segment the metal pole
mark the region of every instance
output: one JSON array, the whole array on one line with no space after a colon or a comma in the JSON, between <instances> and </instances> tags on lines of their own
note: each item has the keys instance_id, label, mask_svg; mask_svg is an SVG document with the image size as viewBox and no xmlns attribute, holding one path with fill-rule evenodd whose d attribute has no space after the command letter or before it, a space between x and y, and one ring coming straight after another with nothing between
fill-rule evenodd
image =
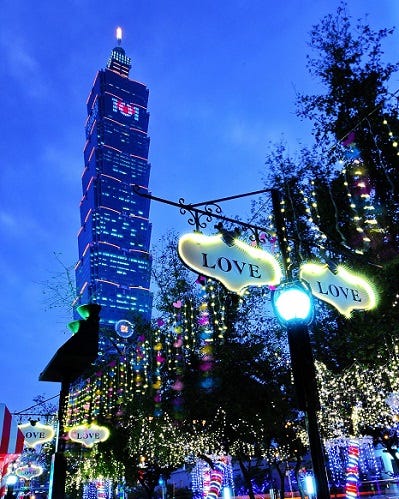
<instances>
[{"instance_id":1,"label":"metal pole","mask_svg":"<svg viewBox=\"0 0 399 499\"><path fill-rule=\"evenodd\" d=\"M65 449L64 428L63 422L64 414L64 404L69 391L69 382L63 381L61 384L61 388L59 400L58 415L58 432L56 442L55 452L52 457L49 485L49 492L48 499L65 499L66 469L66 461L64 453Z\"/></svg>"},{"instance_id":2,"label":"metal pole","mask_svg":"<svg viewBox=\"0 0 399 499\"><path fill-rule=\"evenodd\" d=\"M287 329L290 351L292 368L297 396L298 408L305 412L305 417L312 461L316 490L317 499L329 499L330 495L327 475L325 465L324 453L317 420L317 411L320 409L315 369L309 335L308 326L299 324L287 325Z\"/></svg>"},{"instance_id":3,"label":"metal pole","mask_svg":"<svg viewBox=\"0 0 399 499\"><path fill-rule=\"evenodd\" d=\"M306 422L311 454L316 489L317 499L330 499L330 494L326 470L324 460L324 454L317 419L317 414L315 410L308 410L306 413Z\"/></svg>"}]
</instances>

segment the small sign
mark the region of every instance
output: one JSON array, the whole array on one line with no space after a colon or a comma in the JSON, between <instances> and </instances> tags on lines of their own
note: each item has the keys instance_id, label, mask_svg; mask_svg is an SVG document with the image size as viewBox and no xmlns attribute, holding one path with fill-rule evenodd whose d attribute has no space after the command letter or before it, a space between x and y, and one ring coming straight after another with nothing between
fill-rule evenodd
<instances>
[{"instance_id":1,"label":"small sign","mask_svg":"<svg viewBox=\"0 0 399 499\"><path fill-rule=\"evenodd\" d=\"M25 440L25 444L30 447L34 447L39 444L42 444L46 442L50 441L54 438L55 432L53 426L48 425L44 425L39 422L30 422L25 424L19 425L19 429L22 431Z\"/></svg>"},{"instance_id":2,"label":"small sign","mask_svg":"<svg viewBox=\"0 0 399 499\"><path fill-rule=\"evenodd\" d=\"M108 428L103 426L99 426L93 423L89 425L79 425L71 428L68 433L69 438L73 441L81 444L87 447L93 447L93 445L97 443L102 442L108 439L110 433Z\"/></svg>"},{"instance_id":3,"label":"small sign","mask_svg":"<svg viewBox=\"0 0 399 499\"><path fill-rule=\"evenodd\" d=\"M15 472L17 476L24 478L26 480L30 480L35 477L39 476L43 473L43 469L41 466L33 464L28 464L30 465L26 465L16 468Z\"/></svg>"},{"instance_id":4,"label":"small sign","mask_svg":"<svg viewBox=\"0 0 399 499\"><path fill-rule=\"evenodd\" d=\"M372 287L367 280L339 265L333 273L326 264L309 263L301 264L300 271L300 278L308 283L314 296L334 306L340 313L349 318L353 310L370 310L376 306L376 295Z\"/></svg>"},{"instance_id":5,"label":"small sign","mask_svg":"<svg viewBox=\"0 0 399 499\"><path fill-rule=\"evenodd\" d=\"M280 284L282 273L279 263L273 255L259 248L251 246L239 239L234 239L233 245L228 245L223 241L222 234L208 236L198 233L190 233L182 236L179 241L178 248L179 256L186 265L200 274L213 278L219 281L228 289L241 295L248 286L275 285Z\"/></svg>"}]
</instances>

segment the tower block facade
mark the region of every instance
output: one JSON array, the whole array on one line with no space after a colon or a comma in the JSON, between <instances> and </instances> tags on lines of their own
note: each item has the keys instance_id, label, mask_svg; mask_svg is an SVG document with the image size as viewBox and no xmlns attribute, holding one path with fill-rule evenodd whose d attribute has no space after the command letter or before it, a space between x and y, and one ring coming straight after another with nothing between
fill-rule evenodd
<instances>
[{"instance_id":1,"label":"tower block facade","mask_svg":"<svg viewBox=\"0 0 399 499\"><path fill-rule=\"evenodd\" d=\"M84 149L84 168L82 176L82 188L83 194L80 204L80 217L81 225L78 236L79 258L76 268L78 304L93 302L101 305L101 325L110 326L122 320L131 320L138 315L145 321L149 321L151 316L152 298L150 290L151 264L150 246L151 226L149 220L150 200L133 194L133 185L138 184L141 189L148 190L150 167L148 160L149 145L148 128L149 117L147 106L149 92L145 85L129 78L131 61L119 44L112 52L106 68L97 73L87 102L86 141Z\"/></svg>"}]
</instances>

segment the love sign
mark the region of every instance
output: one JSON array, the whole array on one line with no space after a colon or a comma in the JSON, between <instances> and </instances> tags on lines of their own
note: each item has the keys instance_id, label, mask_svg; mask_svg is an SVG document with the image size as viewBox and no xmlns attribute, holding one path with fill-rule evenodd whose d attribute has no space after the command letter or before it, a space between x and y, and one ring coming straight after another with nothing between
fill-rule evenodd
<instances>
[{"instance_id":1,"label":"love sign","mask_svg":"<svg viewBox=\"0 0 399 499\"><path fill-rule=\"evenodd\" d=\"M30 447L34 447L39 444L42 444L46 442L50 441L54 438L55 432L54 428L49 425L44 425L39 422L30 421L30 422L25 424L19 425L19 429L22 431L25 440L25 444Z\"/></svg>"},{"instance_id":2,"label":"love sign","mask_svg":"<svg viewBox=\"0 0 399 499\"><path fill-rule=\"evenodd\" d=\"M15 472L17 476L24 478L25 480L29 480L35 477L39 476L43 473L43 469L41 466L33 464L28 464L30 465L19 466L21 467L16 468Z\"/></svg>"},{"instance_id":3,"label":"love sign","mask_svg":"<svg viewBox=\"0 0 399 499\"><path fill-rule=\"evenodd\" d=\"M87 425L80 425L72 427L68 432L69 438L73 441L81 444L88 448L93 447L93 445L97 443L102 442L108 439L110 433L108 428L103 426L99 426L93 423Z\"/></svg>"},{"instance_id":4,"label":"love sign","mask_svg":"<svg viewBox=\"0 0 399 499\"><path fill-rule=\"evenodd\" d=\"M300 271L300 278L309 284L312 294L319 299L328 303L335 307L340 313L349 318L353 310L369 310L376 306L377 297L370 283L364 278L340 265L338 265L336 271L332 272L326 264L310 263L301 264Z\"/></svg>"},{"instance_id":5,"label":"love sign","mask_svg":"<svg viewBox=\"0 0 399 499\"><path fill-rule=\"evenodd\" d=\"M184 234L179 240L178 249L179 256L186 265L200 274L213 278L219 281L228 289L242 295L248 286L274 285L279 284L282 276L280 265L273 255L261 249L249 245L237 238L232 245L228 245L224 242L221 234L209 236L198 233Z\"/></svg>"}]
</instances>

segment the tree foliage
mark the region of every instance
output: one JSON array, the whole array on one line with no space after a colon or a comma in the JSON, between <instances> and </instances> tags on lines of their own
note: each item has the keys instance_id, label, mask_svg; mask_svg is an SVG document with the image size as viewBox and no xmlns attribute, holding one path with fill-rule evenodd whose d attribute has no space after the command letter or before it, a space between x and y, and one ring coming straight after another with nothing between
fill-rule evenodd
<instances>
[{"instance_id":1,"label":"tree foliage","mask_svg":"<svg viewBox=\"0 0 399 499\"><path fill-rule=\"evenodd\" d=\"M366 276L374 285L379 297L378 309L369 313L356 312L349 321L323 304L318 305L318 319L315 324L313 339L318 358L336 371L349 366L356 359L366 363L382 362L388 349L395 343L397 334L396 284L388 277L398 270L399 241L397 232L398 220L398 178L395 172L399 162L396 142L399 132L396 96L389 89L390 80L399 66L383 61L382 45L393 29L374 30L361 19L354 22L347 11L347 6L342 2L336 12L327 16L311 30L308 66L311 75L319 80L324 93L313 95L298 95L298 116L313 123L314 146L301 149L295 157L289 156L284 145L275 147L267 157L265 182L281 192L284 215L284 229L289 245L289 267L297 271L304 260L311 260L327 263L333 272L337 263L345 263L355 271Z\"/></svg>"}]
</instances>

